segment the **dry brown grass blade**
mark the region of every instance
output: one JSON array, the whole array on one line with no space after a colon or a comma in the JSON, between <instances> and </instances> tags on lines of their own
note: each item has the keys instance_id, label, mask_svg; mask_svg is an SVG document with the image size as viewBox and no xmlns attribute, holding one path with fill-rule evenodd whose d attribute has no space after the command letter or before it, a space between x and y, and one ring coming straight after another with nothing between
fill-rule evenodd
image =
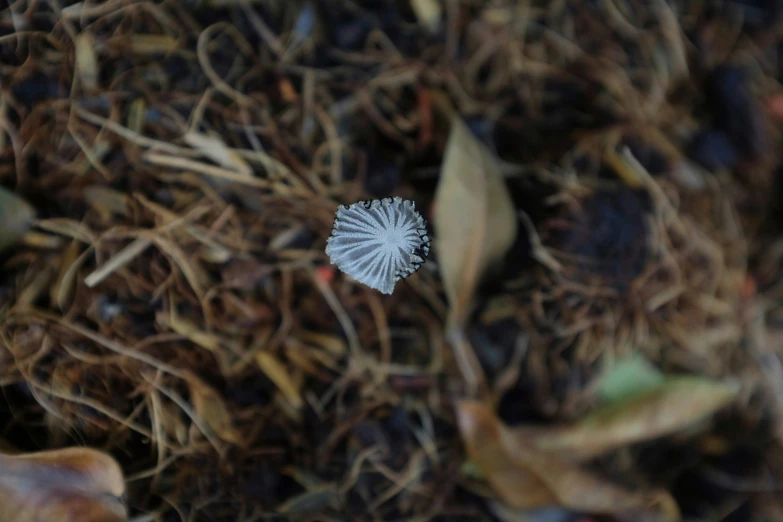
<instances>
[{"instance_id":1,"label":"dry brown grass blade","mask_svg":"<svg viewBox=\"0 0 783 522\"><path fill-rule=\"evenodd\" d=\"M256 356L256 360L259 366L266 376L278 387L285 398L294 408L298 410L302 408L304 404L301 395L300 386L293 378L281 361L276 358L273 354L266 352L259 352Z\"/></svg>"},{"instance_id":2,"label":"dry brown grass blade","mask_svg":"<svg viewBox=\"0 0 783 522\"><path fill-rule=\"evenodd\" d=\"M137 238L114 256L109 259L104 265L94 271L85 278L85 284L89 287L93 287L99 284L113 273L129 263L144 252L153 242L145 238Z\"/></svg>"},{"instance_id":3,"label":"dry brown grass blade","mask_svg":"<svg viewBox=\"0 0 783 522\"><path fill-rule=\"evenodd\" d=\"M246 161L240 156L229 148L220 138L193 131L189 131L184 137L184 141L194 148L200 151L207 157L224 167L229 168L241 174L248 176L252 176L252 169Z\"/></svg>"}]
</instances>

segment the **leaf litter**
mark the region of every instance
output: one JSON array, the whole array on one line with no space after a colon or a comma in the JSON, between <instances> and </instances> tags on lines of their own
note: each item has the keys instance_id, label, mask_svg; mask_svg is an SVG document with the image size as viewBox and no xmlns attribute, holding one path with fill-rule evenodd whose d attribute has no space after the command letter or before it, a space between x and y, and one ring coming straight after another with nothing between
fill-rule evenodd
<instances>
[{"instance_id":1,"label":"leaf litter","mask_svg":"<svg viewBox=\"0 0 783 522\"><path fill-rule=\"evenodd\" d=\"M482 2L420 0L405 2L14 3L0 13L0 362L0 428L23 453L78 445L109 451L125 471L132 520L256 520L271 516L310 520L539 520L599 513L607 520L652 518L700 520L779 519L783 434L780 241L779 118L773 101L780 97L775 8L759 2ZM387 296L379 295L330 269L324 249L337 205L388 197L415 201L433 240L432 259Z\"/></svg>"},{"instance_id":2,"label":"leaf litter","mask_svg":"<svg viewBox=\"0 0 783 522\"><path fill-rule=\"evenodd\" d=\"M485 383L472 348L465 338L464 330L473 305L474 294L487 269L501 260L516 239L517 223L512 202L506 188L496 159L487 148L474 137L458 116L451 116L449 135L445 150L439 183L435 195L434 210L438 264L445 292L450 304L449 318L446 327L447 336L452 344L463 375L473 388Z\"/></svg>"}]
</instances>

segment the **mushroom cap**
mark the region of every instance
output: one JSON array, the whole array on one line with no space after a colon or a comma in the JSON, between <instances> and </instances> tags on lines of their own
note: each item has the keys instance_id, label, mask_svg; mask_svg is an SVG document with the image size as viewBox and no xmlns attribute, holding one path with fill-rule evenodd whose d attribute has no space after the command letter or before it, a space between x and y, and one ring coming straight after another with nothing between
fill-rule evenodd
<instances>
[{"instance_id":1,"label":"mushroom cap","mask_svg":"<svg viewBox=\"0 0 783 522\"><path fill-rule=\"evenodd\" d=\"M425 221L415 208L414 202L397 197L389 197L381 200L363 201L339 207L336 214L332 234L327 241L326 252L332 264L336 264L340 270L360 282L385 294L391 294L397 281L407 277L419 269L429 256L430 244Z\"/></svg>"}]
</instances>

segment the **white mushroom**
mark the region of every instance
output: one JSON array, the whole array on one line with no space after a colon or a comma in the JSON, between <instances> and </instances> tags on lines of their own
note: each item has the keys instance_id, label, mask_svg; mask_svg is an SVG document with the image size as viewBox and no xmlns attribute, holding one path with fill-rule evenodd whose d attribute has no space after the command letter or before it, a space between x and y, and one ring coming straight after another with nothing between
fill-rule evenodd
<instances>
[{"instance_id":1,"label":"white mushroom","mask_svg":"<svg viewBox=\"0 0 783 522\"><path fill-rule=\"evenodd\" d=\"M407 277L419 269L429 255L430 243L426 228L426 222L416 210L414 202L395 197L389 197L381 200L363 201L339 207L336 214L332 234L327 241L326 252L332 263L337 265L340 270L360 282L385 294L392 294L396 281Z\"/></svg>"}]
</instances>

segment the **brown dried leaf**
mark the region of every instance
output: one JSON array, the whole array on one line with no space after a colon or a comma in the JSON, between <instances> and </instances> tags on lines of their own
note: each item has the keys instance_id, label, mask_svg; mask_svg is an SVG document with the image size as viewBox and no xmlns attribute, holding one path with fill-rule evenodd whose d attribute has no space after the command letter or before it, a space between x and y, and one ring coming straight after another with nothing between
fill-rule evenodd
<instances>
[{"instance_id":1,"label":"brown dried leaf","mask_svg":"<svg viewBox=\"0 0 783 522\"><path fill-rule=\"evenodd\" d=\"M558 506L593 514L612 515L637 521L650 520L679 520L679 512L675 502L666 492L639 493L628 491L550 453L540 452L526 440L516 436L510 429L503 424L487 406L473 401L464 401L457 405L458 424L465 444L468 456L477 466L503 502L511 508L524 509Z\"/></svg>"},{"instance_id":2,"label":"brown dried leaf","mask_svg":"<svg viewBox=\"0 0 783 522\"><path fill-rule=\"evenodd\" d=\"M29 230L32 225L35 218L35 213L34 208L17 196L9 191L0 187L0 251L18 242Z\"/></svg>"},{"instance_id":3,"label":"brown dried leaf","mask_svg":"<svg viewBox=\"0 0 783 522\"><path fill-rule=\"evenodd\" d=\"M464 123L456 116L451 117L451 127L439 184L436 192L434 225L438 236L437 245L438 261L444 286L451 305L454 324L460 325L464 323L475 288L488 266L500 260L514 242L517 232L517 221L513 206L495 157L470 132Z\"/></svg>"},{"instance_id":4,"label":"brown dried leaf","mask_svg":"<svg viewBox=\"0 0 783 522\"><path fill-rule=\"evenodd\" d=\"M466 448L468 458L477 465L482 474L496 491L499 497L512 507L532 509L557 505L557 499L544 482L530 470L511 460L502 443L504 427L486 407L477 403L465 402L457 406L457 412L459 425Z\"/></svg>"},{"instance_id":5,"label":"brown dried leaf","mask_svg":"<svg viewBox=\"0 0 783 522\"><path fill-rule=\"evenodd\" d=\"M187 380L191 395L191 401L196 412L213 432L224 441L235 444L241 444L241 438L239 432L234 426L226 405L221 396L212 388L192 374L187 374Z\"/></svg>"},{"instance_id":6,"label":"brown dried leaf","mask_svg":"<svg viewBox=\"0 0 783 522\"><path fill-rule=\"evenodd\" d=\"M96 450L84 448L70 448L60 450L18 455L0 455L0 522L121 522L127 520L127 512L121 499L125 492L124 478L120 467L112 457Z\"/></svg>"},{"instance_id":7,"label":"brown dried leaf","mask_svg":"<svg viewBox=\"0 0 783 522\"><path fill-rule=\"evenodd\" d=\"M665 380L657 386L646 389L625 399L601 408L573 425L542 431L535 441L536 448L543 451L568 454L572 457L587 458L627 445L687 430L705 420L732 401L736 396L739 390L737 385L698 377L672 377Z\"/></svg>"}]
</instances>

